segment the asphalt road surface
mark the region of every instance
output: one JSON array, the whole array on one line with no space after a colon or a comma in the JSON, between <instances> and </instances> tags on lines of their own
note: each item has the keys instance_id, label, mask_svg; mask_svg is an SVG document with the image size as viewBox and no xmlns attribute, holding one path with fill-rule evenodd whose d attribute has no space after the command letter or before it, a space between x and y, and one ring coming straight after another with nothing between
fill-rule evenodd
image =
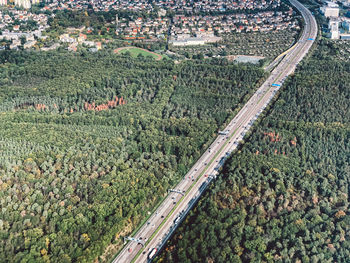
<instances>
[{"instance_id":1,"label":"asphalt road surface","mask_svg":"<svg viewBox=\"0 0 350 263\"><path fill-rule=\"evenodd\" d=\"M308 52L317 35L317 24L310 11L296 0L289 0L301 13L305 22L304 30L298 42L286 53L281 61L271 73L269 77L249 100L224 130L226 134L218 136L212 144L174 189L181 193L171 192L147 221L133 237L140 242L130 241L128 243L113 261L113 263L142 262L150 262L149 254L156 248L158 252L171 232L175 229L196 198L200 196L206 186L218 173L218 169L231 152L235 149L253 123L264 109L277 92L287 76L294 72L296 66Z\"/></svg>"}]
</instances>

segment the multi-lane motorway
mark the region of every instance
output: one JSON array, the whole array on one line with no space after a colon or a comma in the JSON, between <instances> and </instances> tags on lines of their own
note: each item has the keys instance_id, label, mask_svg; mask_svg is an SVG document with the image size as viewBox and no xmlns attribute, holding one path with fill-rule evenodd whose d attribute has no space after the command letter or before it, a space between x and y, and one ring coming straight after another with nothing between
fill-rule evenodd
<instances>
[{"instance_id":1,"label":"multi-lane motorway","mask_svg":"<svg viewBox=\"0 0 350 263\"><path fill-rule=\"evenodd\" d=\"M267 79L217 138L174 189L177 192L170 192L166 198L146 222L133 237L135 240L128 243L113 261L113 263L136 262L150 262L150 257L163 246L165 241L180 222L211 180L216 177L218 173L218 169L229 155L237 146L251 126L274 96L281 86L287 76L294 72L296 66L307 53L314 41L317 35L317 24L310 11L296 0L289 0L301 13L305 22L304 30L299 40L286 54Z\"/></svg>"}]
</instances>

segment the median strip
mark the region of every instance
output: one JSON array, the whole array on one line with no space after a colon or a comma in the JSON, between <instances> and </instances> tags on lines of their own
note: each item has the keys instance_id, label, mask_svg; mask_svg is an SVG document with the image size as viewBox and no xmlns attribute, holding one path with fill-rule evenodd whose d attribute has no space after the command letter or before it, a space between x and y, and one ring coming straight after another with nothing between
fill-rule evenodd
<instances>
[{"instance_id":1,"label":"median strip","mask_svg":"<svg viewBox=\"0 0 350 263\"><path fill-rule=\"evenodd\" d=\"M222 151L224 147L228 144L229 140L235 135L238 129L237 127L232 134L221 147L211 160L209 162L206 167L195 180L191 185L186 192L180 199L170 212L164 219L162 222L147 241L144 246L145 247L152 241L154 237L160 230L162 226L166 223L169 218L174 212L179 205L180 205L183 200L188 194L192 189L198 181L205 173L209 168L210 166ZM139 251L131 262L135 262L140 255L144 249L140 249Z\"/></svg>"},{"instance_id":2,"label":"median strip","mask_svg":"<svg viewBox=\"0 0 350 263\"><path fill-rule=\"evenodd\" d=\"M232 134L233 135L230 135L226 141L220 148L205 168L195 180L173 208L165 218L147 241L142 249L141 248L131 262L134 263L138 258L143 251L146 246L150 243L163 226L173 214L178 206L179 206L184 199L189 193L196 184L202 177L206 172L214 161L221 153L225 147L232 138L237 132L239 128L236 128ZM271 88L271 85L259 100L258 100L257 104L259 104L262 99L264 98ZM274 80L277 80L288 68L288 67L282 71ZM296 47L297 43L285 52L283 53L287 53L289 52ZM295 58L303 49L305 45L305 43L303 46L293 58Z\"/></svg>"}]
</instances>

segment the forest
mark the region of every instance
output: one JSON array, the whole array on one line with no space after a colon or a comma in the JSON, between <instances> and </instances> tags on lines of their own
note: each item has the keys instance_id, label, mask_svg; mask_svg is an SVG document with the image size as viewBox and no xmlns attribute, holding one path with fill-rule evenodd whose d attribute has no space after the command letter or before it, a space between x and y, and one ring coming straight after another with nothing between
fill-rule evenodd
<instances>
[{"instance_id":1,"label":"forest","mask_svg":"<svg viewBox=\"0 0 350 263\"><path fill-rule=\"evenodd\" d=\"M350 112L349 108L350 90L350 64L348 43L328 40L320 40L312 55L302 62L294 75L288 78L274 105L270 107L240 148L225 164L217 181L213 183L170 240L155 262L330 262L350 262L350 215L349 210L350 154Z\"/></svg>"},{"instance_id":2,"label":"forest","mask_svg":"<svg viewBox=\"0 0 350 263\"><path fill-rule=\"evenodd\" d=\"M219 128L235 114L266 76L263 70L253 65L232 64L225 60L218 59L185 61L176 65L172 60L156 61L150 57L119 55L104 51L94 53L57 51L44 52L2 51L0 55L0 198L1 205L0 220L0 253L2 262L104 262L112 257L122 245L122 237L131 233L147 216L154 207L186 172L215 137Z\"/></svg>"}]
</instances>

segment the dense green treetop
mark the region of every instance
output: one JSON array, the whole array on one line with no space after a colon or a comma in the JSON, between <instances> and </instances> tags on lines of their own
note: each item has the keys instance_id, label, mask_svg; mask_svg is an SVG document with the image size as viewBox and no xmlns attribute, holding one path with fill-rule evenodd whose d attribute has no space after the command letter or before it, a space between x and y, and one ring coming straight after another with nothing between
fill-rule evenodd
<instances>
[{"instance_id":1,"label":"dense green treetop","mask_svg":"<svg viewBox=\"0 0 350 263\"><path fill-rule=\"evenodd\" d=\"M20 52L6 51L0 53L0 197L2 209L0 213L0 258L6 262L93 262L102 255L100 261L111 257L121 246L123 236L131 233L176 182L181 178L214 138L217 131L237 110L255 89L264 76L263 70L255 66L231 64L224 60L187 61L176 65L170 60L157 61L145 57L133 58L127 55L117 55L102 51L97 53L39 52ZM104 252L109 245L109 252Z\"/></svg>"},{"instance_id":2,"label":"dense green treetop","mask_svg":"<svg viewBox=\"0 0 350 263\"><path fill-rule=\"evenodd\" d=\"M350 160L350 113L349 109L350 87L350 70L349 49L347 43L321 40L312 55L300 65L294 75L287 80L277 100L241 147L227 162L217 181L213 184L174 235L158 259L158 262L322 262L348 262L350 257L350 216L349 212Z\"/></svg>"}]
</instances>

